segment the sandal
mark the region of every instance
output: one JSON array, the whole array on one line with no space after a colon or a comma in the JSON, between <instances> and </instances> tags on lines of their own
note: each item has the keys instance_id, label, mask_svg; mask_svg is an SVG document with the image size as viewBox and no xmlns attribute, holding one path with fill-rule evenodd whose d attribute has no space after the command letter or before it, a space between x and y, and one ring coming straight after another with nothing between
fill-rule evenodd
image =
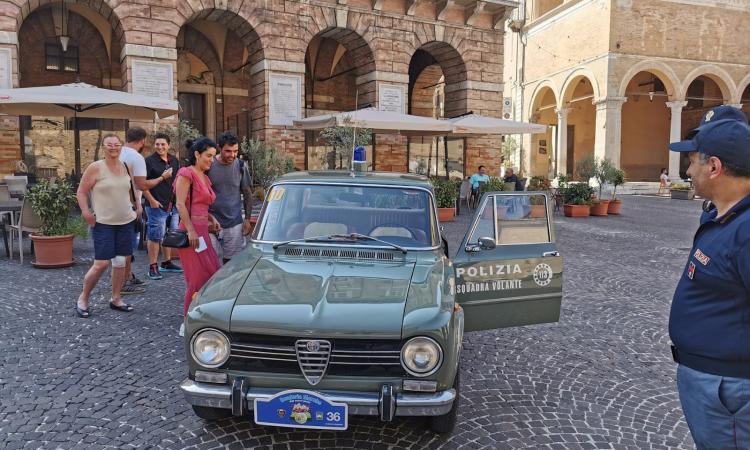
<instances>
[{"instance_id":1,"label":"sandal","mask_svg":"<svg viewBox=\"0 0 750 450\"><path fill-rule=\"evenodd\" d=\"M111 309L117 310L123 312L131 312L134 310L132 306L126 303L124 303L121 305L117 305L110 301L109 305Z\"/></svg>"},{"instance_id":2,"label":"sandal","mask_svg":"<svg viewBox=\"0 0 750 450\"><path fill-rule=\"evenodd\" d=\"M76 304L76 307L75 307L77 315L82 318L88 318L90 317L90 313L88 309L84 309L79 307Z\"/></svg>"}]
</instances>

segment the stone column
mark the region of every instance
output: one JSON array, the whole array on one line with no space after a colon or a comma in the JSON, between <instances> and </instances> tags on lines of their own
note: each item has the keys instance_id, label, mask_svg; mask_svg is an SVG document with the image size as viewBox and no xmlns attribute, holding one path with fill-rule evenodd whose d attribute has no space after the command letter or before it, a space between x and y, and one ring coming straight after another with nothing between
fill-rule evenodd
<instances>
[{"instance_id":1,"label":"stone column","mask_svg":"<svg viewBox=\"0 0 750 450\"><path fill-rule=\"evenodd\" d=\"M621 143L622 105L627 101L627 97L612 97L592 102L596 107L595 138L595 144L594 153L596 157L601 159L608 158L616 167L620 167Z\"/></svg>"},{"instance_id":2,"label":"stone column","mask_svg":"<svg viewBox=\"0 0 750 450\"><path fill-rule=\"evenodd\" d=\"M556 172L555 177L558 173L567 174L567 117L571 110L571 108L559 108L555 110L557 114L558 121L556 167L555 168Z\"/></svg>"},{"instance_id":3,"label":"stone column","mask_svg":"<svg viewBox=\"0 0 750 450\"><path fill-rule=\"evenodd\" d=\"M674 101L672 102L667 102L666 106L671 109L670 142L676 142L682 140L682 132L681 128L682 122L682 109L687 105L688 101ZM680 179L679 168L680 170L680 153L669 151L669 175L672 180L676 180Z\"/></svg>"}]
</instances>

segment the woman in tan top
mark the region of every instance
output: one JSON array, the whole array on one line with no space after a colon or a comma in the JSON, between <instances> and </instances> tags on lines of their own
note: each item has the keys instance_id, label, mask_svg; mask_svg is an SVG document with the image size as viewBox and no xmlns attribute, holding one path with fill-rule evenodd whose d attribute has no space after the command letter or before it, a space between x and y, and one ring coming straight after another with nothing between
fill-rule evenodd
<instances>
[{"instance_id":1,"label":"woman in tan top","mask_svg":"<svg viewBox=\"0 0 750 450\"><path fill-rule=\"evenodd\" d=\"M118 311L129 312L133 310L131 306L123 302L120 296L120 292L124 279L126 261L132 254L132 237L134 233L134 222L136 218L131 178L125 165L119 160L122 144L118 136L111 134L103 137L102 144L104 159L90 164L83 174L77 193L78 202L84 218L92 228L95 258L92 266L84 277L83 290L78 299L75 312L82 318L90 318L89 305L89 296L103 273L111 261L112 265L112 295L109 307Z\"/></svg>"}]
</instances>

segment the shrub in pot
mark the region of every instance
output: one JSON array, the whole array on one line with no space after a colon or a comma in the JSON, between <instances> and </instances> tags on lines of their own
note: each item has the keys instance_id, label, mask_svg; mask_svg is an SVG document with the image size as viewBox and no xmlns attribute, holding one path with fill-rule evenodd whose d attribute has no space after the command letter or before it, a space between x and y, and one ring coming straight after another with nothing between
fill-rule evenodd
<instances>
[{"instance_id":1,"label":"shrub in pot","mask_svg":"<svg viewBox=\"0 0 750 450\"><path fill-rule=\"evenodd\" d=\"M36 259L33 263L34 267L47 268L66 267L73 264L73 240L75 236L86 237L88 233L87 225L79 215L75 220L69 216L71 208L77 204L76 198L71 185L66 181L53 181L42 179L29 190L26 197L30 202L35 213L39 216L41 224L39 232L31 235L35 250Z\"/></svg>"},{"instance_id":2,"label":"shrub in pot","mask_svg":"<svg viewBox=\"0 0 750 450\"><path fill-rule=\"evenodd\" d=\"M436 177L430 179L434 189L437 204L439 220L443 222L453 221L455 214L455 206L458 195L458 189L454 181Z\"/></svg>"},{"instance_id":3,"label":"shrub in pot","mask_svg":"<svg viewBox=\"0 0 750 450\"><path fill-rule=\"evenodd\" d=\"M572 183L561 188L561 194L563 198L565 215L569 217L585 217L590 215L590 207L594 193L594 189L586 183Z\"/></svg>"},{"instance_id":4,"label":"shrub in pot","mask_svg":"<svg viewBox=\"0 0 750 450\"><path fill-rule=\"evenodd\" d=\"M480 194L480 196L486 192L501 192L505 190L505 183L503 178L495 177L490 177L490 180L487 182L482 184ZM508 208L508 206L498 205L496 211L497 219L505 218ZM492 208L487 207L489 208L485 208L483 212L484 218L491 218Z\"/></svg>"},{"instance_id":5,"label":"shrub in pot","mask_svg":"<svg viewBox=\"0 0 750 450\"><path fill-rule=\"evenodd\" d=\"M694 198L695 193L690 184L682 183L676 183L671 186L670 191L671 198L675 199L690 200Z\"/></svg>"},{"instance_id":6,"label":"shrub in pot","mask_svg":"<svg viewBox=\"0 0 750 450\"><path fill-rule=\"evenodd\" d=\"M624 170L613 167L609 174L609 178L608 181L613 187L612 197L609 204L608 209L608 214L612 214L619 215L621 212L621 208L622 204L620 200L616 198L616 191L617 187L624 184L626 180L626 174Z\"/></svg>"},{"instance_id":7,"label":"shrub in pot","mask_svg":"<svg viewBox=\"0 0 750 450\"><path fill-rule=\"evenodd\" d=\"M591 207L591 216L607 216L608 212L609 200L605 200L602 195L603 188L609 180L611 172L614 168L611 162L607 158L600 160L594 160L594 171L593 178L597 180L598 186L598 195Z\"/></svg>"}]
</instances>

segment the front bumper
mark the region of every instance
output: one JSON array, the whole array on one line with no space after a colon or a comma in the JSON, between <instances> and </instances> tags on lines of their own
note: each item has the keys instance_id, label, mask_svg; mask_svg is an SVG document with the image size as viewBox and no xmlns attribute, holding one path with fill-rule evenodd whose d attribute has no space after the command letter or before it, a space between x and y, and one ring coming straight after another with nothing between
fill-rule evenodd
<instances>
[{"instance_id":1,"label":"front bumper","mask_svg":"<svg viewBox=\"0 0 750 450\"><path fill-rule=\"evenodd\" d=\"M316 391L330 401L347 404L350 415L363 415L380 416L385 420L389 420L394 416L437 416L447 414L452 407L457 393L453 388L445 391L433 393L400 393L393 395L392 399L384 398L384 393L362 392L328 391L324 390ZM198 382L188 379L181 383L180 388L191 405L237 410L237 403L241 403L240 411L249 411L254 409L254 400L269 398L285 389L250 388L238 389L232 386ZM236 402L233 392L244 392L244 402ZM395 408L389 407L394 402Z\"/></svg>"}]
</instances>

